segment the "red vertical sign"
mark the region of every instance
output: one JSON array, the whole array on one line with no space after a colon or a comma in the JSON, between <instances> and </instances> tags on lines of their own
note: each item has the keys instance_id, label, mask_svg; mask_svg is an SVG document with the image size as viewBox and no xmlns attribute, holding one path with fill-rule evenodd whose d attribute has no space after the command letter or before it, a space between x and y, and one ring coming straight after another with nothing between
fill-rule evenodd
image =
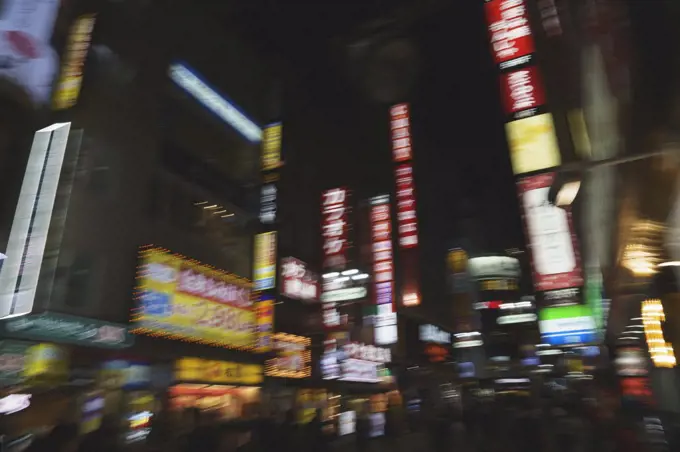
<instances>
[{"instance_id":1,"label":"red vertical sign","mask_svg":"<svg viewBox=\"0 0 680 452\"><path fill-rule=\"evenodd\" d=\"M401 304L405 306L414 306L420 304L417 250L418 244L418 233L417 214L412 162L413 154L410 123L410 114L408 104L403 103L392 106L390 110L390 122L393 160L395 164L396 206L398 243L401 250Z\"/></svg>"},{"instance_id":2,"label":"red vertical sign","mask_svg":"<svg viewBox=\"0 0 680 452\"><path fill-rule=\"evenodd\" d=\"M323 264L324 268L337 267L343 267L347 262L348 234L347 210L348 212L348 192L346 188L335 188L323 192L322 197L322 223L323 249L324 259Z\"/></svg>"},{"instance_id":3,"label":"red vertical sign","mask_svg":"<svg viewBox=\"0 0 680 452\"><path fill-rule=\"evenodd\" d=\"M394 162L402 162L410 160L412 157L409 110L407 104L399 104L392 107L390 111L390 119L392 143L393 155Z\"/></svg>"}]
</instances>

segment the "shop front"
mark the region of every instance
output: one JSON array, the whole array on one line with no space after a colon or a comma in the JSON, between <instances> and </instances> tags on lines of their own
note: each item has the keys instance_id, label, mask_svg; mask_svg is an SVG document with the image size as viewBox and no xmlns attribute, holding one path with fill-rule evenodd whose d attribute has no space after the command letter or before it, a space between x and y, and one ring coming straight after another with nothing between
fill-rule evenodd
<instances>
[{"instance_id":1,"label":"shop front","mask_svg":"<svg viewBox=\"0 0 680 452\"><path fill-rule=\"evenodd\" d=\"M401 406L401 396L397 390L388 365L391 361L391 349L352 342L339 345L336 337L325 341L325 349L320 362L322 379L326 390L323 415L326 421L328 431L340 437L355 434L355 423L357 418L364 416L369 418L371 426L369 436L374 437L384 436L385 411L393 407Z\"/></svg>"},{"instance_id":2,"label":"shop front","mask_svg":"<svg viewBox=\"0 0 680 452\"><path fill-rule=\"evenodd\" d=\"M261 394L264 372L263 366L259 364L250 364L185 357L177 360L175 368L174 383L169 389L170 407L175 413L179 415L189 409L198 409L218 421L226 422L239 420L244 421L253 420L260 415Z\"/></svg>"}]
</instances>

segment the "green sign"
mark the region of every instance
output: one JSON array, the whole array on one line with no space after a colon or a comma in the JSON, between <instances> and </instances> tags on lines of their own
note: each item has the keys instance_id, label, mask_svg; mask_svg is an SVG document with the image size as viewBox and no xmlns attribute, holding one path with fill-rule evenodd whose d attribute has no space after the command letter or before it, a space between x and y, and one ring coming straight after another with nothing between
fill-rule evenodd
<instances>
[{"instance_id":1,"label":"green sign","mask_svg":"<svg viewBox=\"0 0 680 452\"><path fill-rule=\"evenodd\" d=\"M68 343L77 345L106 348L125 348L131 346L134 340L133 336L128 331L127 326L88 318L52 313L45 313L36 315L29 315L0 321L0 332L3 336L40 341L46 341Z\"/></svg>"}]
</instances>

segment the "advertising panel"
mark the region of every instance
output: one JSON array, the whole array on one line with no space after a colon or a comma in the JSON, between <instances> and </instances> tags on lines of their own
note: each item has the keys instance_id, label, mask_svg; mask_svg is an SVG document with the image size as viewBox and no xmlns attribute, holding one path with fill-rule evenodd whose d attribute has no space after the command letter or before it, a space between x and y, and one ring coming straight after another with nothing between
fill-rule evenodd
<instances>
[{"instance_id":1,"label":"advertising panel","mask_svg":"<svg viewBox=\"0 0 680 452\"><path fill-rule=\"evenodd\" d=\"M548 202L548 192L554 178L554 173L547 173L521 179L518 183L518 190L532 256L534 286L544 307L573 304L582 302L581 293L584 281L577 241L573 229L570 210L556 207Z\"/></svg>"},{"instance_id":2,"label":"advertising panel","mask_svg":"<svg viewBox=\"0 0 680 452\"><path fill-rule=\"evenodd\" d=\"M396 182L397 190L396 194L397 204L397 216L399 243L402 248L412 248L418 246L418 234L415 197L412 165L409 163L400 165L396 169Z\"/></svg>"},{"instance_id":3,"label":"advertising panel","mask_svg":"<svg viewBox=\"0 0 680 452\"><path fill-rule=\"evenodd\" d=\"M311 341L308 337L299 336L283 333L278 333L273 336L274 342L273 348L276 352L277 357L267 360L265 367L265 375L270 377L299 378L307 378L311 376L311 353L310 349Z\"/></svg>"},{"instance_id":4,"label":"advertising panel","mask_svg":"<svg viewBox=\"0 0 680 452\"><path fill-rule=\"evenodd\" d=\"M390 120L393 156L394 162L403 162L412 159L411 139L410 128L409 108L407 104L396 104L390 110Z\"/></svg>"},{"instance_id":5,"label":"advertising panel","mask_svg":"<svg viewBox=\"0 0 680 452\"><path fill-rule=\"evenodd\" d=\"M318 275L309 270L307 264L295 258L287 257L282 260L281 274L282 284L281 294L289 298L306 301L318 301L319 297L319 282Z\"/></svg>"},{"instance_id":6,"label":"advertising panel","mask_svg":"<svg viewBox=\"0 0 680 452\"><path fill-rule=\"evenodd\" d=\"M485 11L494 57L497 64L501 65L515 59L532 54L535 50L533 38L525 5L523 0L485 0Z\"/></svg>"},{"instance_id":7,"label":"advertising panel","mask_svg":"<svg viewBox=\"0 0 680 452\"><path fill-rule=\"evenodd\" d=\"M266 126L263 131L262 156L262 171L267 171L279 168L282 164L281 152L282 144L282 124L279 122Z\"/></svg>"},{"instance_id":8,"label":"advertising panel","mask_svg":"<svg viewBox=\"0 0 680 452\"><path fill-rule=\"evenodd\" d=\"M274 325L274 307L275 301L272 296L260 294L258 301L255 304L255 308L257 327L257 342L255 352L262 353L270 351L272 347L272 333Z\"/></svg>"},{"instance_id":9,"label":"advertising panel","mask_svg":"<svg viewBox=\"0 0 680 452\"><path fill-rule=\"evenodd\" d=\"M254 254L254 270L253 274L255 289L258 291L272 289L275 287L276 273L277 247L277 234L275 230L271 232L261 233L256 235L254 241L255 245Z\"/></svg>"},{"instance_id":10,"label":"advertising panel","mask_svg":"<svg viewBox=\"0 0 680 452\"><path fill-rule=\"evenodd\" d=\"M575 305L550 308L546 308L539 311L539 327L543 342L556 346L570 345L593 342L596 340L596 333L595 324L590 310L587 306L581 305Z\"/></svg>"},{"instance_id":11,"label":"advertising panel","mask_svg":"<svg viewBox=\"0 0 680 452\"><path fill-rule=\"evenodd\" d=\"M86 14L77 18L71 28L60 76L54 92L53 108L56 110L62 110L74 106L77 102L82 84L83 68L90 45L92 31L94 27L96 18L94 14Z\"/></svg>"},{"instance_id":12,"label":"advertising panel","mask_svg":"<svg viewBox=\"0 0 680 452\"><path fill-rule=\"evenodd\" d=\"M511 71L501 74L501 90L505 112L509 115L522 111L538 108L546 103L545 96L543 89L543 84L538 70L534 65L520 69Z\"/></svg>"},{"instance_id":13,"label":"advertising panel","mask_svg":"<svg viewBox=\"0 0 680 452\"><path fill-rule=\"evenodd\" d=\"M335 188L323 192L322 197L322 224L323 246L323 268L342 267L347 263L348 259L347 253L349 245L348 240L348 190L345 188Z\"/></svg>"},{"instance_id":14,"label":"advertising panel","mask_svg":"<svg viewBox=\"0 0 680 452\"><path fill-rule=\"evenodd\" d=\"M197 358L181 358L176 363L176 369L175 380L179 382L189 382L219 384L231 384L254 385L261 384L263 380L263 367L258 364L244 364L233 362L208 360Z\"/></svg>"},{"instance_id":15,"label":"advertising panel","mask_svg":"<svg viewBox=\"0 0 680 452\"><path fill-rule=\"evenodd\" d=\"M198 263L191 259L171 253L167 250L152 247L143 249L140 253L141 262L138 275L139 286L137 293L138 306L134 309L132 317L133 333L168 337L226 347L251 349L255 344L255 333L256 317L251 299L251 283L245 279Z\"/></svg>"},{"instance_id":16,"label":"advertising panel","mask_svg":"<svg viewBox=\"0 0 680 452\"><path fill-rule=\"evenodd\" d=\"M552 168L561 165L561 157L555 133L553 119L551 113L545 113L540 115L528 117L507 123L505 129L511 156L513 171L515 175Z\"/></svg>"},{"instance_id":17,"label":"advertising panel","mask_svg":"<svg viewBox=\"0 0 680 452\"><path fill-rule=\"evenodd\" d=\"M384 364L391 361L391 354L389 349L356 343L350 343L343 346L342 350L337 350L334 345L334 341L326 341L326 349L321 359L321 370L323 379L339 379L343 381L376 383L381 381L379 371L384 368Z\"/></svg>"},{"instance_id":18,"label":"advertising panel","mask_svg":"<svg viewBox=\"0 0 680 452\"><path fill-rule=\"evenodd\" d=\"M278 198L277 177L265 177L265 183L261 186L260 193L260 206L259 219L262 224L269 225L276 223L278 211Z\"/></svg>"},{"instance_id":19,"label":"advertising panel","mask_svg":"<svg viewBox=\"0 0 680 452\"><path fill-rule=\"evenodd\" d=\"M371 209L373 272L375 303L379 305L391 305L394 310L393 295L394 273L394 267L392 251L392 232L389 197L383 196L374 198L373 197Z\"/></svg>"},{"instance_id":20,"label":"advertising panel","mask_svg":"<svg viewBox=\"0 0 680 452\"><path fill-rule=\"evenodd\" d=\"M0 15L0 62L0 77L7 78L24 88L35 104L49 104L54 80L59 62L57 54L50 44L56 19L60 6L60 0L44 0L31 2L21 1L4 2Z\"/></svg>"},{"instance_id":21,"label":"advertising panel","mask_svg":"<svg viewBox=\"0 0 680 452\"><path fill-rule=\"evenodd\" d=\"M66 343L84 346L116 349L129 347L133 344L134 338L129 332L125 325L112 323L88 318L48 312L36 315L30 315L7 319L0 322L0 335L9 337L40 341L48 341Z\"/></svg>"},{"instance_id":22,"label":"advertising panel","mask_svg":"<svg viewBox=\"0 0 680 452\"><path fill-rule=\"evenodd\" d=\"M43 265L48 235L53 218L54 208L72 123L56 123L35 132L11 228L7 248L4 252L5 257L0 266L0 318L31 313L34 306L39 279Z\"/></svg>"}]
</instances>

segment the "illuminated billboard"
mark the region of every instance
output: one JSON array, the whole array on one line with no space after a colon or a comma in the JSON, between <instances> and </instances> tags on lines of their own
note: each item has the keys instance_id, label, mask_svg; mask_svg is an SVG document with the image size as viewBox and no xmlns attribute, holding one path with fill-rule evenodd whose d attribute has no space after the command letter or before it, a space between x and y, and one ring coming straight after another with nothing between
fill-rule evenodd
<instances>
[{"instance_id":1,"label":"illuminated billboard","mask_svg":"<svg viewBox=\"0 0 680 452\"><path fill-rule=\"evenodd\" d=\"M282 124L280 122L267 125L263 130L262 149L262 171L269 171L280 167L282 163L281 153L282 141Z\"/></svg>"},{"instance_id":2,"label":"illuminated billboard","mask_svg":"<svg viewBox=\"0 0 680 452\"><path fill-rule=\"evenodd\" d=\"M275 287L276 277L277 238L276 231L256 234L254 241L254 272L253 277L256 291L272 289Z\"/></svg>"},{"instance_id":3,"label":"illuminated billboard","mask_svg":"<svg viewBox=\"0 0 680 452\"><path fill-rule=\"evenodd\" d=\"M251 349L255 346L256 315L251 297L251 284L248 280L203 264L161 248L145 247L140 252L140 264L138 274L137 306L133 310L131 321L133 333L150 335L203 343L210 345L230 348Z\"/></svg>"},{"instance_id":4,"label":"illuminated billboard","mask_svg":"<svg viewBox=\"0 0 680 452\"><path fill-rule=\"evenodd\" d=\"M295 379L311 377L311 353L310 348L311 342L310 338L306 337L283 333L276 333L273 337L273 347L276 353L276 357L268 360L265 365L265 375L271 377L295 378Z\"/></svg>"},{"instance_id":5,"label":"illuminated billboard","mask_svg":"<svg viewBox=\"0 0 680 452\"><path fill-rule=\"evenodd\" d=\"M407 104L399 104L392 107L390 111L390 121L392 140L393 160L398 163L412 159L409 110Z\"/></svg>"},{"instance_id":6,"label":"illuminated billboard","mask_svg":"<svg viewBox=\"0 0 680 452\"><path fill-rule=\"evenodd\" d=\"M485 12L494 58L497 64L503 67L513 60L532 54L534 50L534 42L524 1L520 0L491 0L485 2Z\"/></svg>"},{"instance_id":7,"label":"illuminated billboard","mask_svg":"<svg viewBox=\"0 0 680 452\"><path fill-rule=\"evenodd\" d=\"M0 260L0 318L29 314L33 309L40 275L53 216L56 198L71 127L71 123L56 123L35 133L26 168L10 232L4 259Z\"/></svg>"},{"instance_id":8,"label":"illuminated billboard","mask_svg":"<svg viewBox=\"0 0 680 452\"><path fill-rule=\"evenodd\" d=\"M94 14L86 14L77 18L70 30L69 39L65 53L60 76L54 92L53 109L58 110L65 109L74 106L77 102L82 84L83 72L83 67L86 59L90 44L92 31L94 27L96 18Z\"/></svg>"},{"instance_id":9,"label":"illuminated billboard","mask_svg":"<svg viewBox=\"0 0 680 452\"><path fill-rule=\"evenodd\" d=\"M552 115L548 112L544 114L525 118L506 123L505 128L510 151L513 171L515 175L557 167L561 164L561 157L554 127Z\"/></svg>"},{"instance_id":10,"label":"illuminated billboard","mask_svg":"<svg viewBox=\"0 0 680 452\"><path fill-rule=\"evenodd\" d=\"M347 253L349 245L348 234L348 212L349 208L348 201L349 193L347 189L342 187L324 191L322 195L322 225L323 247L323 268L342 267L347 263L348 259Z\"/></svg>"},{"instance_id":11,"label":"illuminated billboard","mask_svg":"<svg viewBox=\"0 0 680 452\"><path fill-rule=\"evenodd\" d=\"M546 173L521 179L517 185L532 257L534 285L543 307L556 306L581 303L584 280L577 239L573 229L570 210L556 207L548 202L548 192L554 178L554 173Z\"/></svg>"},{"instance_id":12,"label":"illuminated billboard","mask_svg":"<svg viewBox=\"0 0 680 452\"><path fill-rule=\"evenodd\" d=\"M55 21L59 12L61 2L57 0L43 0L41 1L21 1L3 2L3 6L0 12L0 70L0 78L7 78L24 88L31 99L36 104L49 104L55 76L58 69L58 56L51 44Z\"/></svg>"}]
</instances>

